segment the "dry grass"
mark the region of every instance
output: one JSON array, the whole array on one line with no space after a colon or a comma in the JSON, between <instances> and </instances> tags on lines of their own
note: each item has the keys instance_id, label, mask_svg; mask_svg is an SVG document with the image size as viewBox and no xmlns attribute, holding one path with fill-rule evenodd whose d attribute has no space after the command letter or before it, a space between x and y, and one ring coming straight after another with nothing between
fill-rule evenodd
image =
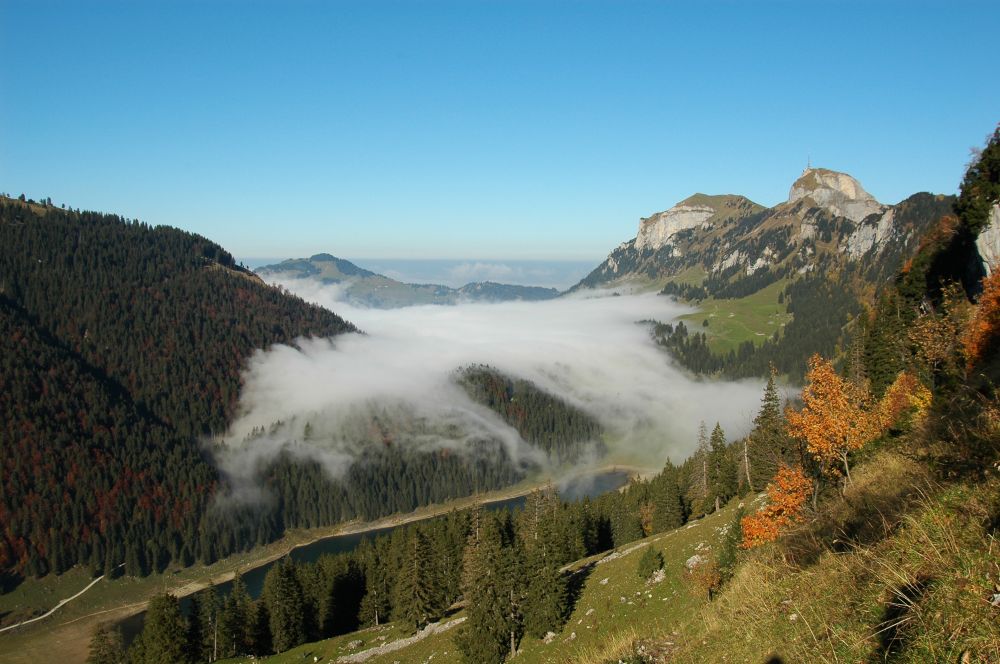
<instances>
[{"instance_id":1,"label":"dry grass","mask_svg":"<svg viewBox=\"0 0 1000 664\"><path fill-rule=\"evenodd\" d=\"M1000 545L997 541L997 524L1000 520L1000 480L994 478L981 484L936 487L906 459L879 456L870 465L871 481L858 483L833 510L833 522L846 523L858 518L871 526L881 520L882 536L871 541L846 543L840 539L817 553L807 567L797 560L790 564L781 545L756 552L746 561L718 600L704 607L684 638L682 649L670 661L764 662L774 654L789 662L901 662L956 661L965 652L969 662L1000 662L1000 609L989 604L992 593L1000 591Z\"/></svg>"}]
</instances>

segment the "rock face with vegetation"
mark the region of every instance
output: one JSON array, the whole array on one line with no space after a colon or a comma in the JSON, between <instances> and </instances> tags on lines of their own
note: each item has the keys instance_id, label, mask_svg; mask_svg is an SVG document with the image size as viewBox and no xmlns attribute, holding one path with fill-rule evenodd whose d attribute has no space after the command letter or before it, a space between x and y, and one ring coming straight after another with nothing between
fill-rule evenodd
<instances>
[{"instance_id":1,"label":"rock face with vegetation","mask_svg":"<svg viewBox=\"0 0 1000 664\"><path fill-rule=\"evenodd\" d=\"M915 248L915 240L952 202L950 198L918 194L895 206L879 204L851 175L818 168L806 170L792 186L787 201L773 208L765 208L743 197L732 195L710 196L696 194L668 210L641 220L637 237L614 249L609 258L575 287L616 287L633 282L659 286L697 270L704 278L706 295L716 295L723 288L753 292L785 276L842 267L850 260L863 263L854 269L871 270L883 277L893 274L894 266L884 265L884 257L894 258ZM762 272L770 273L770 280L757 278L740 289L732 287Z\"/></svg>"},{"instance_id":2,"label":"rock face with vegetation","mask_svg":"<svg viewBox=\"0 0 1000 664\"><path fill-rule=\"evenodd\" d=\"M692 330L686 325L657 329L656 338L686 367L698 373L740 377L765 375L773 363L783 375L801 376L811 353L831 354L844 347L865 301L892 278L934 222L953 208L955 197L918 193L895 205L880 204L850 175L825 169L809 168L792 185L787 201L768 209L740 196L694 195L669 210L641 220L637 236L614 249L608 259L573 288L651 289L701 306L704 310L728 310L725 319L704 323L705 330ZM763 326L747 320L769 312L770 320Z\"/></svg>"}]
</instances>

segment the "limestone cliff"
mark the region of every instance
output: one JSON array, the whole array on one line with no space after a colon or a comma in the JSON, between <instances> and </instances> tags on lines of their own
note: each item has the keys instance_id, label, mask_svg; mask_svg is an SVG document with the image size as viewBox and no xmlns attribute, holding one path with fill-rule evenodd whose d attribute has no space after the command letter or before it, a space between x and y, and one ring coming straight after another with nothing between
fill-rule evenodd
<instances>
[{"instance_id":1,"label":"limestone cliff","mask_svg":"<svg viewBox=\"0 0 1000 664\"><path fill-rule=\"evenodd\" d=\"M976 246L983 263L985 271L989 275L1000 266L1000 204L994 204L991 210L989 223L980 233L976 241Z\"/></svg>"}]
</instances>

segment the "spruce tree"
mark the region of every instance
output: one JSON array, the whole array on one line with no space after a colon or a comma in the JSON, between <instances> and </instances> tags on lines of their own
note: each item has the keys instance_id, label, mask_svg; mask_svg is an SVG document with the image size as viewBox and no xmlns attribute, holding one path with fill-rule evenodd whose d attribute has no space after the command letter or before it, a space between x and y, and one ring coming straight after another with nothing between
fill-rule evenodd
<instances>
[{"instance_id":1,"label":"spruce tree","mask_svg":"<svg viewBox=\"0 0 1000 664\"><path fill-rule=\"evenodd\" d=\"M786 434L784 417L775 381L777 371L772 365L761 403L761 407L754 421L753 429L745 442L743 476L750 491L758 492L763 490L767 483L771 480L780 464L789 456L790 447L788 438Z\"/></svg>"},{"instance_id":2,"label":"spruce tree","mask_svg":"<svg viewBox=\"0 0 1000 664\"><path fill-rule=\"evenodd\" d=\"M742 520L745 513L744 508L740 507L735 513L733 518L727 528L715 560L720 576L721 583L726 583L733 575L735 571L739 546L742 539Z\"/></svg>"},{"instance_id":3,"label":"spruce tree","mask_svg":"<svg viewBox=\"0 0 1000 664\"><path fill-rule=\"evenodd\" d=\"M249 650L246 636L249 617L250 598L241 576L237 573L232 582L232 588L222 605L218 618L217 652L219 658L243 655ZM213 650L217 649L213 643ZM213 633L213 642L216 640Z\"/></svg>"},{"instance_id":4,"label":"spruce tree","mask_svg":"<svg viewBox=\"0 0 1000 664\"><path fill-rule=\"evenodd\" d=\"M156 595L149 603L142 634L143 653L141 664L190 664L190 660L186 639L187 625L181 613L178 599L170 594Z\"/></svg>"},{"instance_id":5,"label":"spruce tree","mask_svg":"<svg viewBox=\"0 0 1000 664\"><path fill-rule=\"evenodd\" d=\"M418 527L413 529L407 549L408 556L404 561L397 584L396 601L394 607L394 618L400 621L412 630L419 630L440 617L440 594L433 568L432 553L424 531Z\"/></svg>"},{"instance_id":6,"label":"spruce tree","mask_svg":"<svg viewBox=\"0 0 1000 664\"><path fill-rule=\"evenodd\" d=\"M653 532L661 532L680 527L684 521L684 509L680 490L677 480L677 470L669 461L659 476L652 481L653 496Z\"/></svg>"},{"instance_id":7,"label":"spruce tree","mask_svg":"<svg viewBox=\"0 0 1000 664\"><path fill-rule=\"evenodd\" d=\"M524 578L518 564L520 557L519 548L506 519L484 515L480 522L478 542L466 550L465 570L468 584L464 589L468 607L468 617L456 637L456 641L466 661L478 664L499 664L517 648L523 629L522 599Z\"/></svg>"},{"instance_id":8,"label":"spruce tree","mask_svg":"<svg viewBox=\"0 0 1000 664\"><path fill-rule=\"evenodd\" d=\"M736 494L737 472L729 449L726 444L725 434L718 422L711 433L709 458L710 480L710 496L714 502L713 510L718 510L723 503L727 501Z\"/></svg>"},{"instance_id":9,"label":"spruce tree","mask_svg":"<svg viewBox=\"0 0 1000 664\"><path fill-rule=\"evenodd\" d=\"M305 642L307 635L306 629L305 598L302 588L296 575L295 565L289 557L270 568L265 578L263 596L268 614L273 649L280 653Z\"/></svg>"},{"instance_id":10,"label":"spruce tree","mask_svg":"<svg viewBox=\"0 0 1000 664\"><path fill-rule=\"evenodd\" d=\"M248 636L248 644L250 652L257 657L271 654L273 650L270 628L270 617L266 604L262 598L251 604L249 613L250 617Z\"/></svg>"},{"instance_id":11,"label":"spruce tree","mask_svg":"<svg viewBox=\"0 0 1000 664\"><path fill-rule=\"evenodd\" d=\"M701 421L699 425L698 442L694 458L694 475L690 494L693 512L698 513L708 511L708 504L711 500L710 491L710 442L705 422Z\"/></svg>"},{"instance_id":12,"label":"spruce tree","mask_svg":"<svg viewBox=\"0 0 1000 664\"><path fill-rule=\"evenodd\" d=\"M565 620L568 607L568 591L566 579L551 556L546 556L538 549L534 554L528 554L527 569L527 585L524 602L524 628L527 633L541 639L549 631L557 632Z\"/></svg>"}]
</instances>

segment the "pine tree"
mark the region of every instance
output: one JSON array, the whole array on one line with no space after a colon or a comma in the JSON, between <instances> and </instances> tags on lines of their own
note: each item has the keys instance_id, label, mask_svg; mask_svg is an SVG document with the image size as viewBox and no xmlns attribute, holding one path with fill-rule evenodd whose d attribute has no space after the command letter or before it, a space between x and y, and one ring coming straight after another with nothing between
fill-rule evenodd
<instances>
[{"instance_id":1,"label":"pine tree","mask_svg":"<svg viewBox=\"0 0 1000 664\"><path fill-rule=\"evenodd\" d=\"M440 617L440 596L439 587L433 573L432 553L424 531L418 527L413 529L407 549L408 555L400 572L394 608L394 618L402 622L412 630L419 630Z\"/></svg>"},{"instance_id":2,"label":"pine tree","mask_svg":"<svg viewBox=\"0 0 1000 664\"><path fill-rule=\"evenodd\" d=\"M710 482L710 496L714 502L713 509L717 511L721 505L735 495L737 487L736 468L725 439L725 434L718 422L711 434L709 458Z\"/></svg>"},{"instance_id":3,"label":"pine tree","mask_svg":"<svg viewBox=\"0 0 1000 664\"><path fill-rule=\"evenodd\" d=\"M190 664L186 639L187 624L181 613L178 599L170 594L156 595L148 604L142 637L143 652L141 664Z\"/></svg>"},{"instance_id":4,"label":"pine tree","mask_svg":"<svg viewBox=\"0 0 1000 664\"><path fill-rule=\"evenodd\" d=\"M305 642L307 635L305 609L305 595L296 575L295 564L290 558L286 558L271 568L265 578L263 596L268 614L273 649L280 653Z\"/></svg>"}]
</instances>

